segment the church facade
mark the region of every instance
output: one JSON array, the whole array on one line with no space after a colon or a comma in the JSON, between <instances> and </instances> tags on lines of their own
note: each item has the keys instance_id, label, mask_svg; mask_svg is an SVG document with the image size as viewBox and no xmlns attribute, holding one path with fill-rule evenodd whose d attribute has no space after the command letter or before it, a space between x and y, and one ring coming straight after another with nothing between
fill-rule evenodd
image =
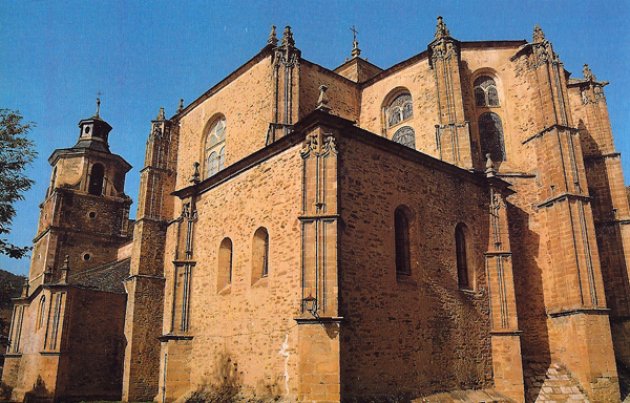
<instances>
[{"instance_id":1,"label":"church facade","mask_svg":"<svg viewBox=\"0 0 630 403\"><path fill-rule=\"evenodd\" d=\"M288 26L278 40L274 27L264 48L238 69L169 119L162 109L150 126L135 223L127 219L131 201L124 193L124 177L130 166L106 146L110 126L97 115L81 121L79 143L52 155L53 178L41 212L28 284L15 306L3 382L13 388L12 400L43 390L50 399L112 398L127 401L174 401L227 388L245 396L296 401L367 401L389 397L466 396L471 401L510 399L517 402L564 398L570 401L619 402L621 378L630 366L630 214L619 154L615 149L603 88L586 64L580 79L571 76L538 26L531 40L463 42L453 37L440 17L434 37L421 53L384 70L363 59L355 37L351 58L332 71L303 58Z\"/></svg>"}]
</instances>

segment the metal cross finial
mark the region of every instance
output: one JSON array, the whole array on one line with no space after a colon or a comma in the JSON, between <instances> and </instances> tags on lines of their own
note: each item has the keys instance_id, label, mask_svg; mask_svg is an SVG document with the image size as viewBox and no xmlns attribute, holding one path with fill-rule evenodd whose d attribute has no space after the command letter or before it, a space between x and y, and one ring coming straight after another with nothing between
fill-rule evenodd
<instances>
[{"instance_id":1,"label":"metal cross finial","mask_svg":"<svg viewBox=\"0 0 630 403\"><path fill-rule=\"evenodd\" d=\"M96 105L97 105L96 112L95 116L98 117L100 116L100 109L101 101L100 96L103 94L99 91L97 92Z\"/></svg>"},{"instance_id":2,"label":"metal cross finial","mask_svg":"<svg viewBox=\"0 0 630 403\"><path fill-rule=\"evenodd\" d=\"M358 46L358 42L357 37L358 31L357 31L355 26L353 25L350 29L353 33L353 45L352 54L351 52L352 57L357 57L359 56L361 52Z\"/></svg>"}]
</instances>

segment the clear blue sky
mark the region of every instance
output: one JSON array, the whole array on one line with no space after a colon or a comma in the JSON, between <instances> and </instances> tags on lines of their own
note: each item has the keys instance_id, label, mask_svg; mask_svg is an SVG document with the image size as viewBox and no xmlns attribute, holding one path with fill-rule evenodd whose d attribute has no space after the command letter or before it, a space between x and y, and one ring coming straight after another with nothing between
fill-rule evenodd
<instances>
[{"instance_id":1,"label":"clear blue sky","mask_svg":"<svg viewBox=\"0 0 630 403\"><path fill-rule=\"evenodd\" d=\"M154 1L0 1L0 107L20 110L27 120L36 122L37 128L31 132L40 156L28 171L36 183L19 204L10 240L19 244L30 244L36 230L39 204L43 199L51 171L46 159L54 149L73 146L78 136L77 121L94 114L96 92L102 92L101 116L114 127L110 137L111 149L128 160L134 167L127 177L126 192L136 201L149 123L163 105L172 116L180 97L190 102L255 54L265 45L271 24L293 27L296 43L305 58L329 68L337 67L349 55L352 43L351 25L356 25L363 56L383 69L423 51L433 37L436 16L442 15L455 38L463 40L531 39L533 24L540 24L568 69L579 77L583 63L589 63L598 79L611 81L606 92L617 147L624 155L625 178L630 178L630 122L627 118L630 107L630 27L630 2L618 0L600 1L408 1L198 1L176 2ZM28 273L29 258L16 261L0 256L0 268L21 274Z\"/></svg>"}]
</instances>

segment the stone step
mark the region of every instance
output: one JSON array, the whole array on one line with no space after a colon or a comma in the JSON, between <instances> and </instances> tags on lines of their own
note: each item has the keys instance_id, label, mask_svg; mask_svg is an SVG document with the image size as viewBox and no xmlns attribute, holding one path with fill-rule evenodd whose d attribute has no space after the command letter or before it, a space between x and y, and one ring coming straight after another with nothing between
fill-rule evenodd
<instances>
[{"instance_id":1,"label":"stone step","mask_svg":"<svg viewBox=\"0 0 630 403\"><path fill-rule=\"evenodd\" d=\"M583 392L579 384L564 366L558 363L553 363L549 366L539 363L529 363L525 369L526 396L526 402L559 402L557 403L589 402L588 398Z\"/></svg>"}]
</instances>

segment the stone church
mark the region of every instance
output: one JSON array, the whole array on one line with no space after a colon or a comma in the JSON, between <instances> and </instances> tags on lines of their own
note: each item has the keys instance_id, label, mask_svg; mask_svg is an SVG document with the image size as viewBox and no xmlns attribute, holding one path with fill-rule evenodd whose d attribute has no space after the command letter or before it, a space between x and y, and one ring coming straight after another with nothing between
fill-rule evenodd
<instances>
[{"instance_id":1,"label":"stone church","mask_svg":"<svg viewBox=\"0 0 630 403\"><path fill-rule=\"evenodd\" d=\"M243 396L305 402L362 401L427 397L431 401L619 401L630 363L630 212L619 155L614 145L602 82L585 66L580 75L568 72L539 26L530 40L458 41L440 17L434 36L418 54L384 70L362 58L356 37L350 58L332 71L303 58L288 26L278 39L274 28L261 52L168 119L162 108L150 127L135 220L128 219L131 200L123 191L129 164L108 149L109 126L98 113L79 122L80 135L74 147L56 150L48 160L53 168L49 190L42 204L28 281L15 303L8 351L2 380L17 401L34 396L61 401L96 399L170 402L229 386Z\"/></svg>"}]
</instances>

